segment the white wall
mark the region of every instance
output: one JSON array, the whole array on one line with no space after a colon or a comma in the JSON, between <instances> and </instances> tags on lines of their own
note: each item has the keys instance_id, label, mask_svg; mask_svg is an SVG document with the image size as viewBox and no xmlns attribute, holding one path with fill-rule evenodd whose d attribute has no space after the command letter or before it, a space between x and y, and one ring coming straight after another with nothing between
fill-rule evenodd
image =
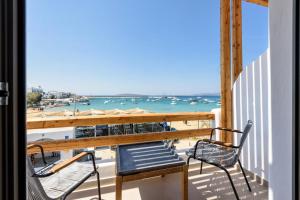
<instances>
[{"instance_id":1,"label":"white wall","mask_svg":"<svg viewBox=\"0 0 300 200\"><path fill-rule=\"evenodd\" d=\"M27 131L27 141L30 142L31 142L43 139L51 139L55 140L64 139L67 137L70 139L74 138L75 134L75 129L72 127L68 127L64 128L58 128L40 129L32 129Z\"/></svg>"},{"instance_id":2,"label":"white wall","mask_svg":"<svg viewBox=\"0 0 300 200\"><path fill-rule=\"evenodd\" d=\"M269 63L269 50L268 50L256 60L249 65L245 67L233 87L233 100L234 122L234 128L236 129L243 130L248 120L252 120L254 124L243 147L243 150L241 156L241 161L244 167L245 168L262 178L269 181L268 160L268 153L269 123L269 112L268 103L270 99L268 95L269 87L269 75L268 71ZM235 138L236 144L238 144L240 136L235 133Z\"/></svg>"},{"instance_id":3,"label":"white wall","mask_svg":"<svg viewBox=\"0 0 300 200\"><path fill-rule=\"evenodd\" d=\"M67 137L69 138L67 139L73 139L75 135L75 129L72 127L68 127L64 128L60 128L40 129L36 129L28 130L27 133L27 140L28 142L32 142L43 139L51 139L55 140L64 139ZM73 150L68 150L70 151L61 151L61 159L67 159L72 157L73 155Z\"/></svg>"},{"instance_id":4,"label":"white wall","mask_svg":"<svg viewBox=\"0 0 300 200\"><path fill-rule=\"evenodd\" d=\"M293 72L292 59L293 54L292 50L293 34L292 36L293 26L293 21L292 17L293 11L293 0L270 0L269 9L269 13L270 27L269 31L270 45L270 55L271 65L270 69L271 81L271 100L270 104L272 120L271 127L272 135L269 139L269 174L270 178L269 185L269 195L270 199L280 200L283 199L292 199L292 119L292 93L292 76Z\"/></svg>"}]
</instances>

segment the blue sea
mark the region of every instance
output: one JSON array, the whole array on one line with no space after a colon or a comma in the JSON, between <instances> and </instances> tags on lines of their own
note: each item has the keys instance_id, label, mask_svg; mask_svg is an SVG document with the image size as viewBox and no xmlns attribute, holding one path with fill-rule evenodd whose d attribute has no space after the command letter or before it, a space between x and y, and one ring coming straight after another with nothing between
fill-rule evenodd
<instances>
[{"instance_id":1,"label":"blue sea","mask_svg":"<svg viewBox=\"0 0 300 200\"><path fill-rule=\"evenodd\" d=\"M118 109L122 110L135 109L137 108L149 111L150 112L164 113L181 112L210 111L215 108L220 108L220 96L171 96L167 97L157 96L152 96L150 97L89 97L90 105L85 105L77 102L76 105L73 103L69 106L50 108L46 109L49 111L57 111L68 110L72 111L75 109L81 111L93 109L100 110L109 110Z\"/></svg>"}]
</instances>

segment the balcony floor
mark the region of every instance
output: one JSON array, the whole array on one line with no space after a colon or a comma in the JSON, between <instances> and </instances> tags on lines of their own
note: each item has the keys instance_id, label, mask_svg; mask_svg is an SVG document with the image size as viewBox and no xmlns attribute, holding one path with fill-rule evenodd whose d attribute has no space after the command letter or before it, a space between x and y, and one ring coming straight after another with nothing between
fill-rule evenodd
<instances>
[{"instance_id":1,"label":"balcony floor","mask_svg":"<svg viewBox=\"0 0 300 200\"><path fill-rule=\"evenodd\" d=\"M235 198L234 194L229 181L225 173L217 168L208 165L204 165L202 175L199 174L199 165L196 167L191 167L189 170L189 199L192 200L207 199L211 200L216 199L223 199L234 200ZM160 199L173 200L180 199L181 195L181 183L179 174L172 174L164 177L165 178L158 177L124 183L122 195L123 200L141 200L139 199L147 200ZM264 199L268 199L268 188L260 184L249 176L248 177L252 190L252 192L248 191L247 187L242 174L239 170L233 168L229 170L241 200L242 199L256 199L260 200ZM97 199L97 192L96 188L92 186L93 187L87 187L81 188L69 196L69 199L77 199L84 200ZM106 181L101 183L102 199L105 200L115 200L115 188L114 181L112 178L111 181Z\"/></svg>"}]
</instances>

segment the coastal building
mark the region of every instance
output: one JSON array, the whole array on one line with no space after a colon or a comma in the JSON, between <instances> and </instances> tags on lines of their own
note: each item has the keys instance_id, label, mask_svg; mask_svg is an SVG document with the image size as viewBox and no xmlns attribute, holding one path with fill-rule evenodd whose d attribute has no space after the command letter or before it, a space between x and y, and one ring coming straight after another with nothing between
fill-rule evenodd
<instances>
[{"instance_id":1,"label":"coastal building","mask_svg":"<svg viewBox=\"0 0 300 200\"><path fill-rule=\"evenodd\" d=\"M63 128L43 129L39 129L31 130L27 132L27 141L30 142L47 141L62 140L73 139L75 136L75 128L71 127L65 127ZM70 150L66 151L58 151L59 159L57 160L62 160L71 158L73 155L73 150ZM41 157L39 156L41 155L37 155L37 158ZM51 156L53 155L48 155Z\"/></svg>"},{"instance_id":2,"label":"coastal building","mask_svg":"<svg viewBox=\"0 0 300 200\"><path fill-rule=\"evenodd\" d=\"M60 99L69 98L73 95L69 92L64 92L54 91L50 91L46 93L43 96L43 98L48 99Z\"/></svg>"},{"instance_id":3,"label":"coastal building","mask_svg":"<svg viewBox=\"0 0 300 200\"><path fill-rule=\"evenodd\" d=\"M27 92L38 93L43 94L44 92L41 86L37 86L39 87L31 87L27 89Z\"/></svg>"}]
</instances>

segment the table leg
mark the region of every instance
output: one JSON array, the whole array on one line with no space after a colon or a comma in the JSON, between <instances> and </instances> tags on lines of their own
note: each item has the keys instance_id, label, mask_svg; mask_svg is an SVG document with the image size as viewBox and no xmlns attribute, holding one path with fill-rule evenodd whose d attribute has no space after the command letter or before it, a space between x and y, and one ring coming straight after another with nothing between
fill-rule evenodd
<instances>
[{"instance_id":1,"label":"table leg","mask_svg":"<svg viewBox=\"0 0 300 200\"><path fill-rule=\"evenodd\" d=\"M115 190L116 194L116 200L122 200L122 176L116 176L116 192Z\"/></svg>"},{"instance_id":2,"label":"table leg","mask_svg":"<svg viewBox=\"0 0 300 200\"><path fill-rule=\"evenodd\" d=\"M182 199L184 200L188 200L188 167L186 164L184 167L183 165L182 180Z\"/></svg>"}]
</instances>

